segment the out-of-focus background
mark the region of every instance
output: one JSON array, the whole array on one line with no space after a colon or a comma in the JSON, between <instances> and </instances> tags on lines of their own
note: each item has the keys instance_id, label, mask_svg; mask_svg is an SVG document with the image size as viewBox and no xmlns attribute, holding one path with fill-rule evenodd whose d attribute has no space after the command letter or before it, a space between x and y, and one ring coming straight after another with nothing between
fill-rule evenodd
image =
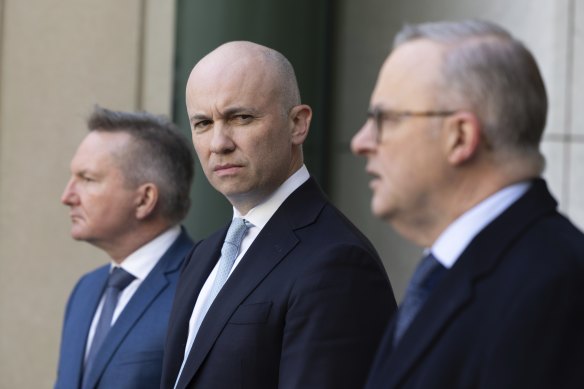
<instances>
[{"instance_id":1,"label":"out-of-focus background","mask_svg":"<svg viewBox=\"0 0 584 389\"><path fill-rule=\"evenodd\" d=\"M364 161L350 154L349 140L364 121L369 98L380 65L388 53L394 33L406 22L477 17L499 22L526 43L539 61L548 89L551 107L543 148L548 164L545 175L563 210L581 227L584 222L584 175L584 83L584 49L584 3L578 0L283 0L0 0L0 388L51 388L54 381L62 317L67 296L80 275L109 260L101 251L70 238L68 211L58 200L68 179L70 158L86 133L85 120L95 103L117 110L145 110L170 116L188 136L189 132L184 105L184 89L187 76L195 62L221 42L244 39L266 44L284 53L295 66L305 102L314 108L315 116L306 150L308 167L331 198L372 240L383 258L397 295L401 296L420 251L393 234L389 227L370 216L368 180L363 171ZM199 169L193 189L193 206L185 225L198 240L225 223L231 211L225 200L210 188Z\"/></svg>"}]
</instances>

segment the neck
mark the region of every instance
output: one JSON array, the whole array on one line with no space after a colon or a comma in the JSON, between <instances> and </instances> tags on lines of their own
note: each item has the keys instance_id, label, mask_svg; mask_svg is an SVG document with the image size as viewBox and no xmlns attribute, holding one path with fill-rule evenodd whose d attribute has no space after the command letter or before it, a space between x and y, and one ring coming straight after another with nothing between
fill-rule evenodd
<instances>
[{"instance_id":1,"label":"neck","mask_svg":"<svg viewBox=\"0 0 584 389\"><path fill-rule=\"evenodd\" d=\"M485 169L475 169L457 175L441 186L441 190L434 192L423 210L406 220L389 220L393 228L406 239L422 247L431 247L433 244L449 225L462 215L490 196L504 188L519 182L531 179L537 176L530 170L522 169L520 175L516 169L498 169L489 168ZM509 174L510 170L515 174Z\"/></svg>"},{"instance_id":2,"label":"neck","mask_svg":"<svg viewBox=\"0 0 584 389\"><path fill-rule=\"evenodd\" d=\"M229 196L228 199L232 206L244 217L251 209L264 202L275 192L293 175L303 166L303 161L298 161L297 163L293 163L285 176L281 181L268 189L261 191L259 190L251 191L241 195Z\"/></svg>"},{"instance_id":3,"label":"neck","mask_svg":"<svg viewBox=\"0 0 584 389\"><path fill-rule=\"evenodd\" d=\"M126 235L117 241L106 244L98 242L89 242L105 251L114 262L121 264L125 258L160 235L171 227L170 223L165 222L163 223L148 223L132 230L131 233Z\"/></svg>"}]
</instances>

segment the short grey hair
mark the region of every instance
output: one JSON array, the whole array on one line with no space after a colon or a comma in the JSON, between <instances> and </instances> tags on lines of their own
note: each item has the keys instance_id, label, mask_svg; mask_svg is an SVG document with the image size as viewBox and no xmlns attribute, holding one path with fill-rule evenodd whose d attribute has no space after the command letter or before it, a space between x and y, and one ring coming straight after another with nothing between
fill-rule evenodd
<instances>
[{"instance_id":1,"label":"short grey hair","mask_svg":"<svg viewBox=\"0 0 584 389\"><path fill-rule=\"evenodd\" d=\"M495 151L506 155L526 157L533 162L539 171L543 170L544 160L539 148L546 121L548 104L545 86L537 64L531 52L519 41L503 28L493 23L480 20L467 20L458 22L435 22L412 25L407 25L395 36L394 49L404 43L418 39L425 39L444 45L447 49L441 70L443 77L441 90L436 94L437 103L443 105L440 109L468 109L475 113L482 126L485 138Z\"/></svg>"},{"instance_id":2,"label":"short grey hair","mask_svg":"<svg viewBox=\"0 0 584 389\"><path fill-rule=\"evenodd\" d=\"M132 139L127 149L116 156L121 170L128 186L135 187L150 182L156 185L159 195L159 201L156 207L162 216L172 223L178 223L185 217L190 207L190 190L194 175L194 159L189 142L171 121L164 117L155 115L145 112L129 112L113 111L96 105L87 122L90 131L127 133Z\"/></svg>"}]
</instances>

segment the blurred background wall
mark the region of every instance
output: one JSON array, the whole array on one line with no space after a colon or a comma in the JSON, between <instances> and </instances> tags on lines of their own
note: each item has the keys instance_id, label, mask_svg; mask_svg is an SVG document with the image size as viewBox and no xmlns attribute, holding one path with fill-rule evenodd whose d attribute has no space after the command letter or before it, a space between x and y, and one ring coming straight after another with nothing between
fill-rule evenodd
<instances>
[{"instance_id":1,"label":"blurred background wall","mask_svg":"<svg viewBox=\"0 0 584 389\"><path fill-rule=\"evenodd\" d=\"M389 227L370 216L368 180L363 171L364 161L350 155L349 140L364 121L369 98L380 65L388 53L393 35L405 22L480 17L500 23L525 42L537 58L546 81L551 107L543 148L548 164L545 174L562 208L580 227L584 227L584 197L576 194L584 190L584 115L584 73L575 71L584 67L584 4L576 0L336 0L124 0L0 0L0 388L50 388L54 381L62 317L67 297L80 275L109 260L101 251L70 238L68 211L58 200L68 179L70 158L86 132L85 119L95 103L118 110L145 110L170 116L189 135L183 99L186 76L196 61L219 44L228 40L249 39L275 48L284 53L295 65L304 100L316 110L306 151L308 167L331 198L374 242L384 261L397 294L400 298L420 251L392 233ZM224 223L231 209L226 202L209 187L199 169L193 188L193 206L186 224L195 238L202 238Z\"/></svg>"}]
</instances>

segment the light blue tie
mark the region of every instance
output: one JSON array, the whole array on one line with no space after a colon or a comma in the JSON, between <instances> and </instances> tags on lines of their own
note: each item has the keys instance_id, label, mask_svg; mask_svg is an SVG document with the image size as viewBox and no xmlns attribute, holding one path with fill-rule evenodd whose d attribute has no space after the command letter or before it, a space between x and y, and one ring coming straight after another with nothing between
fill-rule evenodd
<instances>
[{"instance_id":1,"label":"light blue tie","mask_svg":"<svg viewBox=\"0 0 584 389\"><path fill-rule=\"evenodd\" d=\"M183 362L174 386L176 388L185 365L189 354L199 329L204 318L212 303L228 279L230 272L239 253L241 243L248 230L251 225L250 221L240 218L234 218L227 232L221 251L221 256L219 260L217 272L211 289L202 307L199 315L191 330L195 334L191 336L192 343L188 345L184 355Z\"/></svg>"},{"instance_id":2,"label":"light blue tie","mask_svg":"<svg viewBox=\"0 0 584 389\"><path fill-rule=\"evenodd\" d=\"M120 267L115 267L112 271L109 276L105 293L105 298L101 313L97 323L96 329L93 338L85 364L83 377L84 383L88 376L96 356L102 345L110 329L114 312L117 305L120 293L136 278Z\"/></svg>"},{"instance_id":3,"label":"light blue tie","mask_svg":"<svg viewBox=\"0 0 584 389\"><path fill-rule=\"evenodd\" d=\"M433 288L439 280L442 275L446 272L446 268L430 253L422 259L415 271L406 290L404 299L397 312L396 323L394 333L393 346L395 347L425 302Z\"/></svg>"},{"instance_id":4,"label":"light blue tie","mask_svg":"<svg viewBox=\"0 0 584 389\"><path fill-rule=\"evenodd\" d=\"M234 218L227 232L221 251L221 257L219 261L217 274L214 281L212 288L208 297L206 307L208 308L211 304L227 280L234 263L239 253L241 243L251 224L247 220L239 218Z\"/></svg>"}]
</instances>

